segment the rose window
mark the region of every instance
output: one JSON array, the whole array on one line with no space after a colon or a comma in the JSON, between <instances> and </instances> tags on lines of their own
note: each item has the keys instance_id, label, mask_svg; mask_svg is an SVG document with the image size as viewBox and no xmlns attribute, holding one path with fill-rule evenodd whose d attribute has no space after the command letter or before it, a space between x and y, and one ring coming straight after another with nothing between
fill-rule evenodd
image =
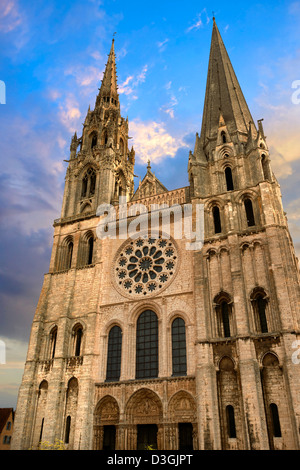
<instances>
[{"instance_id":1,"label":"rose window","mask_svg":"<svg viewBox=\"0 0 300 470\"><path fill-rule=\"evenodd\" d=\"M167 286L174 276L177 265L177 251L174 243L169 239L140 238L136 240L127 241L118 252L115 262L114 271L114 276L116 284L123 292L130 296L143 296L157 293Z\"/></svg>"}]
</instances>

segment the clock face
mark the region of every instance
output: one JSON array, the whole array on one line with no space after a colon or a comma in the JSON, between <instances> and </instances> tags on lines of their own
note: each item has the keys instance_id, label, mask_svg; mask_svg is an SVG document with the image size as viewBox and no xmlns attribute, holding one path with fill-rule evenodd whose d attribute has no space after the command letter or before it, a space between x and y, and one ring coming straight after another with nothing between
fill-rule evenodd
<instances>
[{"instance_id":1,"label":"clock face","mask_svg":"<svg viewBox=\"0 0 300 470\"><path fill-rule=\"evenodd\" d=\"M145 237L141 237L135 240L130 239L125 242L118 251L114 263L114 277L115 283L118 289L122 294L130 297L141 298L146 296L158 294L168 286L174 277L177 269L178 261L178 256L177 249L173 240L171 239Z\"/></svg>"}]
</instances>

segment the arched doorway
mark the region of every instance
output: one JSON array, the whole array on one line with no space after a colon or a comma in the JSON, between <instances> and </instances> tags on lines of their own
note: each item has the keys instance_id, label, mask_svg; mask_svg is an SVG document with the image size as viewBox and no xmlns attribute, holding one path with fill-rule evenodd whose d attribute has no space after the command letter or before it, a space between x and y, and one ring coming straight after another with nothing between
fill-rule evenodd
<instances>
[{"instance_id":1,"label":"arched doorway","mask_svg":"<svg viewBox=\"0 0 300 470\"><path fill-rule=\"evenodd\" d=\"M168 416L170 422L166 433L168 437L167 448L171 450L189 451L198 449L198 434L197 425L196 404L194 399L187 391L179 391L170 399Z\"/></svg>"},{"instance_id":2,"label":"arched doorway","mask_svg":"<svg viewBox=\"0 0 300 470\"><path fill-rule=\"evenodd\" d=\"M129 398L126 409L126 420L128 424L127 441L127 449L132 450L162 449L164 448L162 428L163 414L161 399L152 391L148 389L140 389Z\"/></svg>"},{"instance_id":3,"label":"arched doorway","mask_svg":"<svg viewBox=\"0 0 300 470\"><path fill-rule=\"evenodd\" d=\"M93 446L94 450L113 450L118 449L118 436L119 412L119 407L116 400L110 396L106 396L97 404L94 415L94 444Z\"/></svg>"}]
</instances>

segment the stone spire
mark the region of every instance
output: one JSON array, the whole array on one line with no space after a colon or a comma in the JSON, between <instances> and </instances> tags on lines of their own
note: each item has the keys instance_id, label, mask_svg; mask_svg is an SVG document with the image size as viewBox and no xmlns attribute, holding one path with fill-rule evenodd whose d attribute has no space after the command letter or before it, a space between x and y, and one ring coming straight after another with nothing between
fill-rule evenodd
<instances>
[{"instance_id":1,"label":"stone spire","mask_svg":"<svg viewBox=\"0 0 300 470\"><path fill-rule=\"evenodd\" d=\"M114 40L113 38L110 52L108 56L108 59L103 76L102 82L99 93L97 98L96 107L100 102L105 104L106 103L113 104L119 107L119 99L117 83L116 62L114 47Z\"/></svg>"},{"instance_id":2,"label":"stone spire","mask_svg":"<svg viewBox=\"0 0 300 470\"><path fill-rule=\"evenodd\" d=\"M250 121L254 122L238 81L214 18L208 71L201 135L200 137L202 145L207 153L215 146L221 118L226 126L231 137L235 135L242 136L242 140L247 140L247 135Z\"/></svg>"}]
</instances>

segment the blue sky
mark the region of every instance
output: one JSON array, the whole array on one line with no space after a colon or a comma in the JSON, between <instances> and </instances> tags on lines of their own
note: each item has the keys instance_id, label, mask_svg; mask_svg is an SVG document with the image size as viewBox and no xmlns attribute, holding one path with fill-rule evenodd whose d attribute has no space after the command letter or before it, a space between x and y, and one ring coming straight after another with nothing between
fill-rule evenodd
<instances>
[{"instance_id":1,"label":"blue sky","mask_svg":"<svg viewBox=\"0 0 300 470\"><path fill-rule=\"evenodd\" d=\"M165 0L147 2L91 0L80 1L0 0L0 79L6 83L6 105L0 105L0 153L1 163L0 184L1 224L0 279L0 339L6 343L6 365L0 365L0 407L15 406L24 365L31 324L42 284L44 273L48 272L53 232L52 222L60 215L66 166L63 160L68 159L71 135L76 131L81 136L82 125L89 105L93 108L114 33L121 107L123 117L128 116L131 140L136 152L136 174L143 178L148 157L156 174L168 190L187 185L187 164L189 150L194 148L195 133L200 132L212 27L212 10L254 119L264 118L264 126L271 152L272 165L281 185L284 204L298 256L300 252L300 192L299 181L300 159L300 105L292 103L292 83L300 78L300 1L226 2L187 1Z\"/></svg>"}]
</instances>

